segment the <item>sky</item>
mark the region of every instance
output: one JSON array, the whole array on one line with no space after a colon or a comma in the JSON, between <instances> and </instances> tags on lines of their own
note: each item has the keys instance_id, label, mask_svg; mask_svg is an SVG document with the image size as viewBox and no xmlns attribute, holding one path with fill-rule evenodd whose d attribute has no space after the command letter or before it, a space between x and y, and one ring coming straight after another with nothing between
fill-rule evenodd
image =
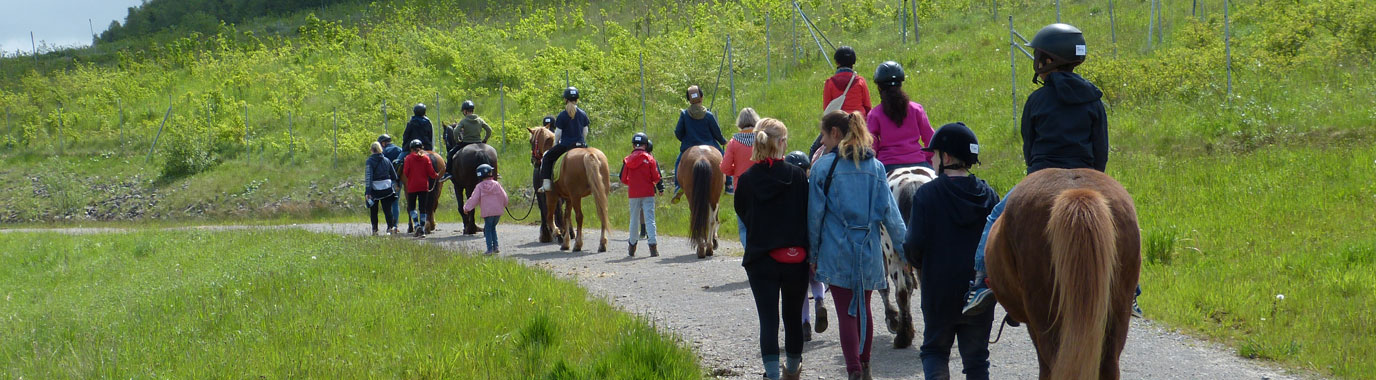
<instances>
[{"instance_id":1,"label":"sky","mask_svg":"<svg viewBox=\"0 0 1376 380\"><path fill-rule=\"evenodd\" d=\"M14 55L16 50L22 50L24 55L30 53L32 49L29 32L33 32L39 46L88 46L91 42L91 25L97 35L108 27L112 21L123 21L129 7L140 5L143 0L0 0L0 50L6 55Z\"/></svg>"}]
</instances>

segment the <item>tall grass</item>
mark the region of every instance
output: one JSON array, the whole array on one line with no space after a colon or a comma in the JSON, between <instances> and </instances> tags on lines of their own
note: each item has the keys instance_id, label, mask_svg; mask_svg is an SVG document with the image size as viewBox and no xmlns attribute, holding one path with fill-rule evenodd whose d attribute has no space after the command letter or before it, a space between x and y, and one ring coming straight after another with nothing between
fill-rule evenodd
<instances>
[{"instance_id":1,"label":"tall grass","mask_svg":"<svg viewBox=\"0 0 1376 380\"><path fill-rule=\"evenodd\" d=\"M675 339L662 336L644 322L591 297L572 282L504 260L470 256L420 244L289 231L202 232L174 231L79 236L51 234L0 234L0 294L4 295L0 342L0 373L9 378L99 378L160 377L183 378L562 378L698 378L701 374L694 354Z\"/></svg>"}]
</instances>

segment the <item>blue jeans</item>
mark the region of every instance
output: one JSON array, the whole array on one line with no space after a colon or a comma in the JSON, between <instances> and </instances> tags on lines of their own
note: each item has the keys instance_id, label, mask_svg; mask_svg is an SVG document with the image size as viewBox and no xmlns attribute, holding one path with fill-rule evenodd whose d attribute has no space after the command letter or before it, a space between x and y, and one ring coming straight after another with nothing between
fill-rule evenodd
<instances>
[{"instance_id":1,"label":"blue jeans","mask_svg":"<svg viewBox=\"0 0 1376 380\"><path fill-rule=\"evenodd\" d=\"M501 216L490 216L488 217L484 217L484 230L483 232L487 247L487 252L493 252L498 250L498 240L497 233L495 230L500 217Z\"/></svg>"},{"instance_id":2,"label":"blue jeans","mask_svg":"<svg viewBox=\"0 0 1376 380\"><path fill-rule=\"evenodd\" d=\"M746 246L746 241L747 235L746 228L744 224L742 219L738 215L738 229L739 239L744 250Z\"/></svg>"},{"instance_id":3,"label":"blue jeans","mask_svg":"<svg viewBox=\"0 0 1376 380\"><path fill-rule=\"evenodd\" d=\"M630 230L628 241L629 245L637 245L639 238L639 233L642 222L645 224L649 245L657 245L657 237L655 217L655 196L649 196L651 197L629 198Z\"/></svg>"},{"instance_id":4,"label":"blue jeans","mask_svg":"<svg viewBox=\"0 0 1376 380\"><path fill-rule=\"evenodd\" d=\"M959 318L954 321L949 321L943 326L931 323L936 319L941 319L934 315L929 317L924 310L924 318L927 322L924 328L924 336L919 355L922 362L925 379L950 379L949 364L950 351L954 342L958 347L964 370L967 379L989 379L988 340L993 320L993 308L976 317L959 316L958 310L952 313Z\"/></svg>"},{"instance_id":5,"label":"blue jeans","mask_svg":"<svg viewBox=\"0 0 1376 380\"><path fill-rule=\"evenodd\" d=\"M1008 192L994 207L986 219L986 224L983 229L982 234L975 253L974 264L977 273L986 273L985 259L985 249L990 230L996 221L1004 211L1007 199L1012 195L1017 186L1013 186ZM982 284L976 284L976 287L982 287Z\"/></svg>"}]
</instances>

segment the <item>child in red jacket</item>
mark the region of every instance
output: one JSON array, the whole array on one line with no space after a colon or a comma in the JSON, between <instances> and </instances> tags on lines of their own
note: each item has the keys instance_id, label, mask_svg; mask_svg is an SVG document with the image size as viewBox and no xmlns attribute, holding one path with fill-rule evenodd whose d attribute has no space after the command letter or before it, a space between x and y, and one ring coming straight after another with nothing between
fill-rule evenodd
<instances>
[{"instance_id":1,"label":"child in red jacket","mask_svg":"<svg viewBox=\"0 0 1376 380\"><path fill-rule=\"evenodd\" d=\"M655 216L655 197L656 185L661 179L657 163L653 156L646 149L651 144L647 135L643 133L637 133L632 137L633 152L623 159L623 165L620 175L620 181L628 187L630 218L629 256L633 257L636 250L643 217L648 237L650 253L652 257L658 257Z\"/></svg>"},{"instance_id":2,"label":"child in red jacket","mask_svg":"<svg viewBox=\"0 0 1376 380\"><path fill-rule=\"evenodd\" d=\"M416 139L409 142L410 154L406 156L403 165L403 175L406 182L407 200L407 208L415 227L415 237L424 237L427 216L424 211L428 209L428 199L427 195L431 185L431 180L439 178L433 167L432 163L428 156L421 153L423 146L420 140ZM418 206L420 212L416 213Z\"/></svg>"}]
</instances>

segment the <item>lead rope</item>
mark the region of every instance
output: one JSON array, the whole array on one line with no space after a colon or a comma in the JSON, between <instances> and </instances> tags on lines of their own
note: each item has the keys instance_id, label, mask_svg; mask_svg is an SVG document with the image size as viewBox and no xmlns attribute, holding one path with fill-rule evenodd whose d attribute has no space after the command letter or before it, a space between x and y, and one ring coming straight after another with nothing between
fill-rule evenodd
<instances>
[{"instance_id":1,"label":"lead rope","mask_svg":"<svg viewBox=\"0 0 1376 380\"><path fill-rule=\"evenodd\" d=\"M1006 314L1001 323L1000 322L1000 327L996 336L994 340L989 342L991 344L996 344L1000 339L1005 326L1011 326L1016 327L1019 325L1016 321L1012 321Z\"/></svg>"}]
</instances>

